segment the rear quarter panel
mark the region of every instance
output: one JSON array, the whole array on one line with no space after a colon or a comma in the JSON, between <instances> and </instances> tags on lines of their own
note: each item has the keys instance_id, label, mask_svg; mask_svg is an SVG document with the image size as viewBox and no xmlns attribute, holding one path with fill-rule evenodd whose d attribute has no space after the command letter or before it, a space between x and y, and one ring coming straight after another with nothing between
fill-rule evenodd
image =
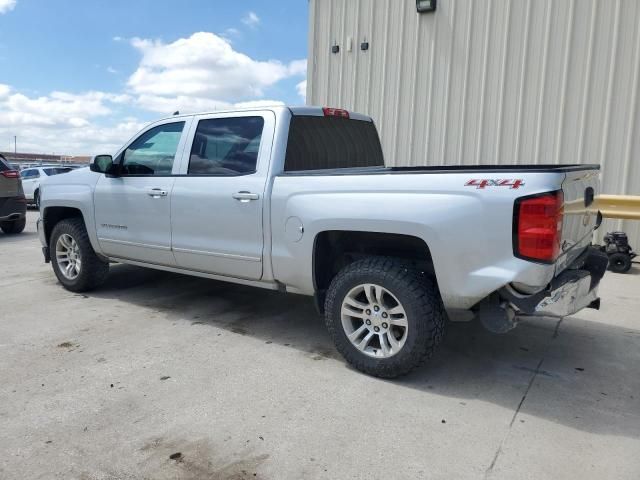
<instances>
[{"instance_id":1,"label":"rear quarter panel","mask_svg":"<svg viewBox=\"0 0 640 480\"><path fill-rule=\"evenodd\" d=\"M478 172L471 173L423 174L329 175L325 176L282 175L275 178L271 206L272 228L272 266L275 278L293 290L306 294L313 294L313 250L316 236L323 231L338 230L380 232L410 235L422 239L430 249L441 294L447 308L468 308L507 283L516 281L528 285L543 287L553 278L554 267L521 260L513 256L512 234L514 200L518 197L559 189L565 175L560 173L528 173L516 174L525 184L516 189L504 185L481 188L464 185L470 180L478 177ZM298 218L305 228L300 240L286 230L287 220ZM494 172L488 176L505 177ZM294 219L289 225L298 225Z\"/></svg>"}]
</instances>

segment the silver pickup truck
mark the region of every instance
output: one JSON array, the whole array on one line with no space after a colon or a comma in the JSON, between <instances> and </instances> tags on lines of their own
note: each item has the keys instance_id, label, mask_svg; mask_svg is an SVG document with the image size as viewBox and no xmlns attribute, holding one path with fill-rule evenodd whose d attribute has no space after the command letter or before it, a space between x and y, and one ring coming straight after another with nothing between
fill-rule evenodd
<instances>
[{"instance_id":1,"label":"silver pickup truck","mask_svg":"<svg viewBox=\"0 0 640 480\"><path fill-rule=\"evenodd\" d=\"M430 357L441 341L447 320L479 320L493 332L506 332L527 316L568 316L585 307L598 308L597 286L607 267L607 257L590 246L594 229L599 226L601 216L588 208L598 190L599 166L587 165L385 167L379 136L370 117L330 107L279 107L175 116L150 124L112 156L99 154L88 168L51 178L42 188L38 228L45 258L64 287L74 292L97 288L105 279L111 262L125 263L314 297L339 352L358 369L375 376L392 377L404 374Z\"/></svg>"}]
</instances>

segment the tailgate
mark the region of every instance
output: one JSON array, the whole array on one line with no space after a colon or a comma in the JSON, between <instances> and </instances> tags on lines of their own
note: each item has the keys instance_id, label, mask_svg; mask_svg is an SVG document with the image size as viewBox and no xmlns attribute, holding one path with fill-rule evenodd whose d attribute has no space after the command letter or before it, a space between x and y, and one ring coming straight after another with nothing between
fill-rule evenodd
<instances>
[{"instance_id":1,"label":"tailgate","mask_svg":"<svg viewBox=\"0 0 640 480\"><path fill-rule=\"evenodd\" d=\"M562 185L562 189L564 196L564 215L561 242L561 254L558 260L556 274L563 270L577 258L592 241L593 232L597 225L597 212L589 212L587 208L591 205L595 196L599 194L599 169L591 166L583 169L568 171Z\"/></svg>"}]
</instances>

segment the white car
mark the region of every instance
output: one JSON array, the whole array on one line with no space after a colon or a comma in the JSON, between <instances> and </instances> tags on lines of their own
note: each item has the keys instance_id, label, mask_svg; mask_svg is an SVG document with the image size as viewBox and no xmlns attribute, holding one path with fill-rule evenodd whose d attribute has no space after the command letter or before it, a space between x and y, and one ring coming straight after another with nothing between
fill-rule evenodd
<instances>
[{"instance_id":1,"label":"white car","mask_svg":"<svg viewBox=\"0 0 640 480\"><path fill-rule=\"evenodd\" d=\"M44 166L24 169L20 173L24 190L26 201L39 207L40 199L40 183L47 177L72 171L72 168L59 166Z\"/></svg>"}]
</instances>

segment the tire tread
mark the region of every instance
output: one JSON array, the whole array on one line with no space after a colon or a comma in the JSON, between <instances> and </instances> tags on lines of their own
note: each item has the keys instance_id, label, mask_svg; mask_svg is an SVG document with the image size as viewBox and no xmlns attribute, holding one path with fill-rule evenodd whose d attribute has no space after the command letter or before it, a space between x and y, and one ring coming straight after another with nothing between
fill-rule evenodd
<instances>
[{"instance_id":1,"label":"tire tread","mask_svg":"<svg viewBox=\"0 0 640 480\"><path fill-rule=\"evenodd\" d=\"M333 280L327 294L325 305L325 324L337 348L344 358L357 369L374 376L385 378L392 378L404 375L424 364L433 354L444 336L445 312L436 283L433 278L422 273L406 261L390 257L370 257L352 263L339 272ZM341 319L332 317L337 305L341 305L342 299L338 297L339 285L354 276L381 279L383 283L391 281L402 284L409 298L415 303L414 310L418 311L422 321L414 322L413 328L418 328L418 339L423 339L424 343L418 343L401 362L393 361L394 357L375 362L373 366L368 358L353 349L351 345L343 341Z\"/></svg>"},{"instance_id":2,"label":"tire tread","mask_svg":"<svg viewBox=\"0 0 640 480\"><path fill-rule=\"evenodd\" d=\"M66 289L75 292L83 292L95 289L104 283L109 271L109 263L104 261L97 256L91 245L86 228L82 219L77 217L65 219L56 224L52 231L50 243L50 249L52 256L52 265L58 279ZM80 274L75 281L70 281L63 277L58 270L55 258L55 243L60 235L64 233L69 233L76 241L80 247L82 258L82 266Z\"/></svg>"}]
</instances>

